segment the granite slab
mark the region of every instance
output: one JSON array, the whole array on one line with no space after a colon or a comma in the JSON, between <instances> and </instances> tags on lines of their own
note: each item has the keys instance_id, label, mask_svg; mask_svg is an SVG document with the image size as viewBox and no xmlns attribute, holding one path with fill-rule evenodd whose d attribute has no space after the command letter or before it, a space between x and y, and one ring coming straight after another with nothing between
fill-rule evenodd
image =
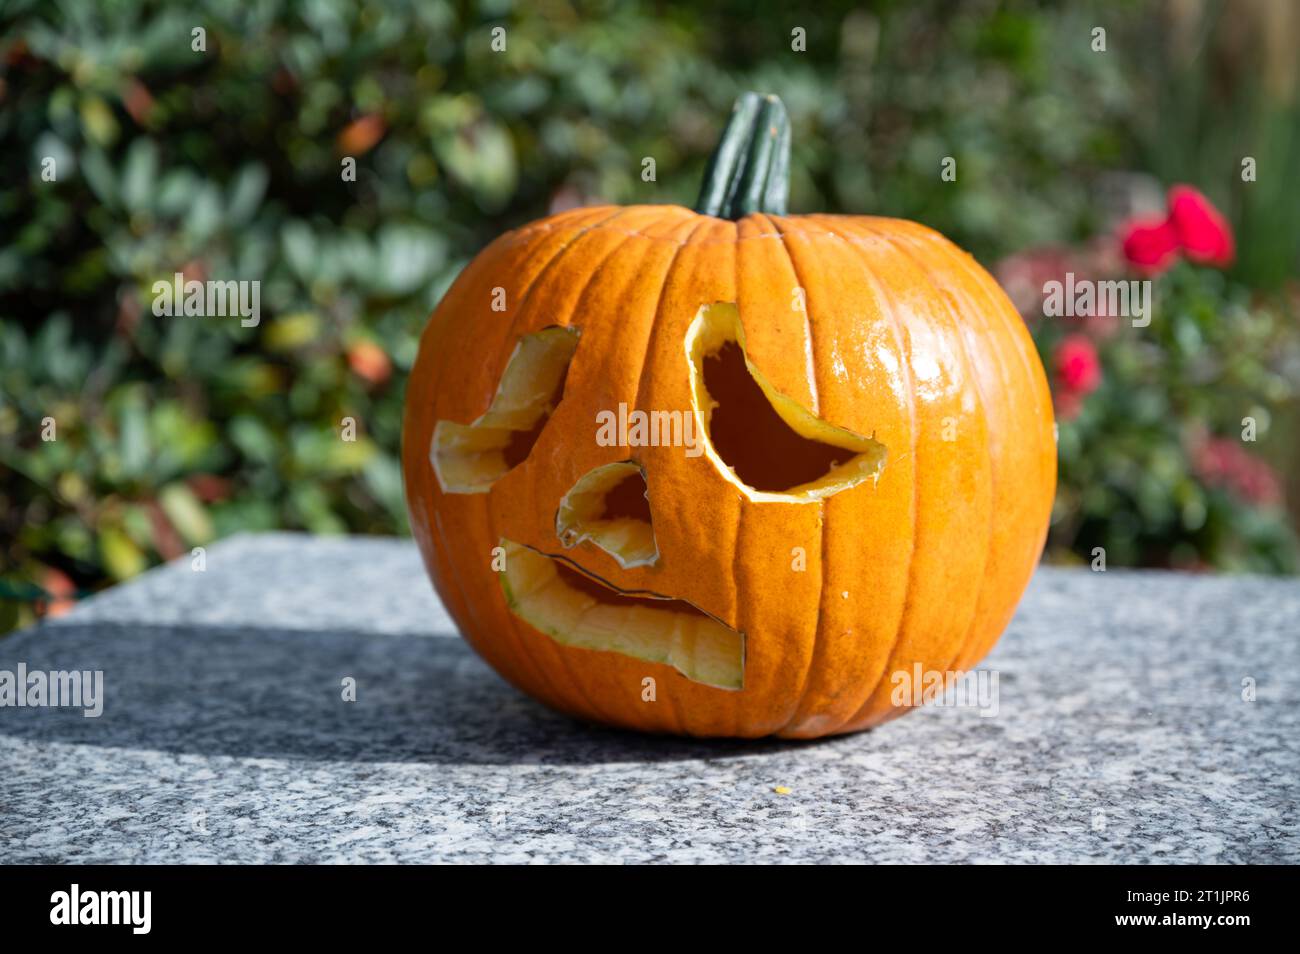
<instances>
[{"instance_id":1,"label":"granite slab","mask_svg":"<svg viewBox=\"0 0 1300 954\"><path fill-rule=\"evenodd\" d=\"M735 743L645 737L587 726L551 712L508 687L462 643L432 592L411 542L273 534L233 537L208 549L204 573L182 560L87 601L67 616L0 640L0 670L103 670L105 707L97 719L70 708L0 708L0 862L1022 862L1300 862L1297 809L1300 732L1300 580L1040 568L1006 636L982 667L999 674L999 713L988 718L972 708L928 707L871 732L812 743ZM356 701L342 700L344 679L355 679Z\"/></svg>"}]
</instances>

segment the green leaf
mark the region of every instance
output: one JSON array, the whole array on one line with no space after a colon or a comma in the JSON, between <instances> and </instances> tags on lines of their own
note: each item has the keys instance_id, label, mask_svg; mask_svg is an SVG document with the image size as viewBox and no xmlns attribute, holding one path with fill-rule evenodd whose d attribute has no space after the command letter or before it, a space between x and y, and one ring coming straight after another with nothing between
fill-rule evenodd
<instances>
[{"instance_id":1,"label":"green leaf","mask_svg":"<svg viewBox=\"0 0 1300 954\"><path fill-rule=\"evenodd\" d=\"M100 146L109 146L116 140L119 129L118 123L111 109L99 95L91 94L84 97L81 102L80 111L82 128L88 140Z\"/></svg>"},{"instance_id":2,"label":"green leaf","mask_svg":"<svg viewBox=\"0 0 1300 954\"><path fill-rule=\"evenodd\" d=\"M126 580L142 572L147 566L146 557L124 532L115 526L102 529L99 536L99 550L106 569L111 577L118 581Z\"/></svg>"},{"instance_id":3,"label":"green leaf","mask_svg":"<svg viewBox=\"0 0 1300 954\"><path fill-rule=\"evenodd\" d=\"M220 190L214 183L205 183L197 191L185 221L184 230L194 243L202 243L212 236L221 225L222 209Z\"/></svg>"},{"instance_id":4,"label":"green leaf","mask_svg":"<svg viewBox=\"0 0 1300 954\"><path fill-rule=\"evenodd\" d=\"M291 351L317 341L321 332L321 320L319 315L313 312L295 312L275 319L267 325L264 334L264 340L268 349L277 352Z\"/></svg>"},{"instance_id":5,"label":"green leaf","mask_svg":"<svg viewBox=\"0 0 1300 954\"><path fill-rule=\"evenodd\" d=\"M158 182L158 154L156 145L149 139L137 139L132 143L127 152L122 178L121 193L123 203L128 210L134 212L146 210L152 207L156 197Z\"/></svg>"},{"instance_id":6,"label":"green leaf","mask_svg":"<svg viewBox=\"0 0 1300 954\"><path fill-rule=\"evenodd\" d=\"M227 210L227 219L232 226L242 226L252 219L258 210L264 196L269 177L265 167L259 163L249 163L242 167L231 187Z\"/></svg>"},{"instance_id":7,"label":"green leaf","mask_svg":"<svg viewBox=\"0 0 1300 954\"><path fill-rule=\"evenodd\" d=\"M281 229L281 244L287 261L297 276L307 281L313 277L316 267L316 243L311 229L306 223L299 221L290 221Z\"/></svg>"},{"instance_id":8,"label":"green leaf","mask_svg":"<svg viewBox=\"0 0 1300 954\"><path fill-rule=\"evenodd\" d=\"M188 545L200 545L209 542L213 537L213 525L204 506L186 484L179 482L174 482L162 488L158 496L158 502L172 524Z\"/></svg>"}]
</instances>

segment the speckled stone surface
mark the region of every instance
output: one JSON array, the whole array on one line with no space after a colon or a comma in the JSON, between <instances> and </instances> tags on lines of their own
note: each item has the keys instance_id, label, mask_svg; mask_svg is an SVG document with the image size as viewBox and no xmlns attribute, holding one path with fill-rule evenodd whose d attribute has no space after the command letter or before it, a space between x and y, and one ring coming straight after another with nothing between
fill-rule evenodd
<instances>
[{"instance_id":1,"label":"speckled stone surface","mask_svg":"<svg viewBox=\"0 0 1300 954\"><path fill-rule=\"evenodd\" d=\"M584 726L543 709L500 681L454 634L408 541L314 539L281 534L234 538L210 548L204 574L176 564L90 601L62 620L0 640L0 669L103 669L106 710L97 720L70 709L0 708L0 862L712 861L1041 862L1300 862L1297 809L1300 732L1300 585L1299 581L1041 569L1001 644L983 666L999 673L999 712L990 719L971 709L928 707L871 733L814 743L724 743L641 737ZM341 701L343 678L356 679L357 701ZM1255 701L1242 700L1246 678L1255 680Z\"/></svg>"}]
</instances>

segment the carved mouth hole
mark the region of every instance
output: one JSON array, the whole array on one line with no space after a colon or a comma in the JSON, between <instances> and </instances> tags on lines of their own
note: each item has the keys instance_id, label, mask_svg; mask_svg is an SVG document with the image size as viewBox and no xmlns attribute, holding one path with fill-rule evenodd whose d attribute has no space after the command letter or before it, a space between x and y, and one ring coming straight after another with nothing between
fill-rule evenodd
<instances>
[{"instance_id":1,"label":"carved mouth hole","mask_svg":"<svg viewBox=\"0 0 1300 954\"><path fill-rule=\"evenodd\" d=\"M500 574L503 593L512 612L531 626L565 646L610 652L671 666L688 679L718 688L737 689L743 686L744 636L687 602L644 593L621 591L545 554L504 539L505 568Z\"/></svg>"},{"instance_id":2,"label":"carved mouth hole","mask_svg":"<svg viewBox=\"0 0 1300 954\"><path fill-rule=\"evenodd\" d=\"M653 530L644 474L635 462L625 461L596 468L584 475L562 499L556 518L556 533L566 550L588 541L611 555L624 568L652 565L657 561L658 552Z\"/></svg>"},{"instance_id":3,"label":"carved mouth hole","mask_svg":"<svg viewBox=\"0 0 1300 954\"><path fill-rule=\"evenodd\" d=\"M731 302L703 306L687 331L685 346L691 373L692 403L706 437L706 454L752 499L810 500L821 499L870 479L878 480L888 456L884 444L821 420L795 400L777 391L748 359L738 308Z\"/></svg>"},{"instance_id":4,"label":"carved mouth hole","mask_svg":"<svg viewBox=\"0 0 1300 954\"><path fill-rule=\"evenodd\" d=\"M563 394L568 368L577 345L578 329L553 327L522 337L511 355L488 411L469 425L441 419L435 426L429 456L443 493L486 493L499 478L527 458Z\"/></svg>"},{"instance_id":5,"label":"carved mouth hole","mask_svg":"<svg viewBox=\"0 0 1300 954\"><path fill-rule=\"evenodd\" d=\"M604 606L627 608L642 605L646 599L653 599L662 608L676 611L686 608L693 613L704 615L685 602L665 599L653 596L634 597L623 595L606 585L598 582L586 574L577 570L564 560L557 559L552 562L562 584L586 598Z\"/></svg>"}]
</instances>

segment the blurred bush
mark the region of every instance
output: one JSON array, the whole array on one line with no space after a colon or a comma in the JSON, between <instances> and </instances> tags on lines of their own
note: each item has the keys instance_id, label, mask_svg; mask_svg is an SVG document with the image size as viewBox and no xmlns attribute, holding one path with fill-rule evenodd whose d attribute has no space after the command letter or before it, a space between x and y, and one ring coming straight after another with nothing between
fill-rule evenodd
<instances>
[{"instance_id":1,"label":"blurred bush","mask_svg":"<svg viewBox=\"0 0 1300 954\"><path fill-rule=\"evenodd\" d=\"M1135 565L1276 573L1297 571L1297 540L1283 508L1284 488L1276 471L1254 448L1278 443L1276 409L1294 406L1300 386L1300 336L1295 335L1296 309L1281 301L1263 301L1217 271L1183 262L1153 281L1151 322L1144 327L1124 317L1048 318L1026 312L1052 381L1058 421L1059 480L1050 544L1056 560L1085 560L1095 566ZM1006 279L1025 269L1092 280L1131 279L1133 275L1098 261L1097 245L1084 249L1004 260L999 271Z\"/></svg>"},{"instance_id":2,"label":"blurred bush","mask_svg":"<svg viewBox=\"0 0 1300 954\"><path fill-rule=\"evenodd\" d=\"M1295 324L1279 306L1261 301L1294 274L1300 214L1278 168L1298 168L1300 144L1287 76L1258 82L1249 39L1234 39L1193 110L1167 111L1178 85L1206 73L1198 45L1223 34L1223 8L1207 3L1059 6L1027 2L827 4L792 13L781 4L416 2L206 0L186 7L142 0L9 0L0 7L0 377L0 628L230 532L287 527L321 532L404 533L398 450L403 385L427 314L466 260L499 232L556 209L587 202L691 202L708 151L737 91L779 91L795 120L793 209L897 214L936 226L989 265L1015 252L1086 240L1176 177L1198 182L1234 216L1243 253L1238 275L1178 275L1179 317L1106 344L1101 356L1106 382L1063 435L1062 491L1053 549L1086 555L1097 540L1112 548L1112 561L1284 569L1293 566L1294 541L1275 504L1259 505L1195 475L1190 448L1170 460L1151 449L1138 425L1185 434L1199 425L1222 437L1240 413L1180 373L1205 361L1241 378L1279 431L1292 394L1240 370L1242 341L1264 368ZM180 271L187 277L261 281L262 322L154 317L151 285ZM1257 146L1268 161L1255 193L1242 193L1232 152ZM958 157L958 183L940 184L937 170L944 156ZM1089 47L1095 25L1108 28L1107 53ZM641 157L656 157L657 182L641 181ZM1159 491L1126 480L1135 470L1156 475ZM1227 163L1208 170L1185 167L1201 154ZM345 418L357 421L357 441L339 440ZM806 53L791 50L794 28L806 30ZM506 50L492 50L492 28L505 27ZM1058 328L1039 333L1049 362ZM1216 493L1230 496L1235 510L1215 510ZM355 182L340 175L346 158L356 160ZM1170 36L1166 61L1151 37ZM1260 37L1279 31L1259 13ZM51 418L58 440L40 439Z\"/></svg>"}]
</instances>

